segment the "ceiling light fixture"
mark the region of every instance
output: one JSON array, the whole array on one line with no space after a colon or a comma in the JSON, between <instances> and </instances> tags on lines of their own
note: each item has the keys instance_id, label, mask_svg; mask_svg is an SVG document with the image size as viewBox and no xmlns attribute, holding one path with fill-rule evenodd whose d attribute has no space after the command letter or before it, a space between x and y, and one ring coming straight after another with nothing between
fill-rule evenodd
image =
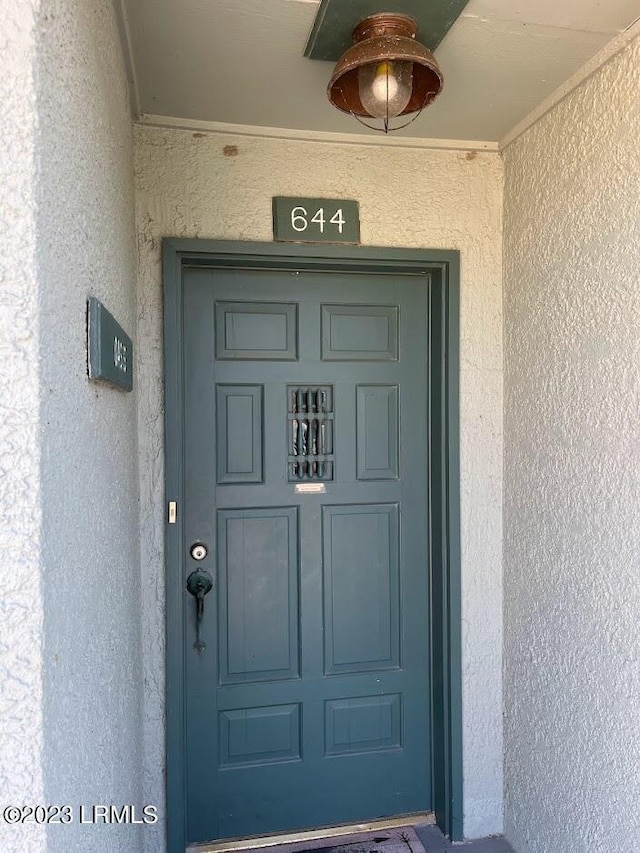
<instances>
[{"instance_id":1,"label":"ceiling light fixture","mask_svg":"<svg viewBox=\"0 0 640 853\"><path fill-rule=\"evenodd\" d=\"M442 73L432 53L416 39L418 27L414 19L406 15L390 13L380 13L368 17L359 22L353 30L353 44L338 60L327 90L329 100L337 109L350 114L367 127L387 133L405 127L417 118L425 107L429 105L441 91L443 84ZM403 121L403 116L412 116L408 121Z\"/></svg>"}]
</instances>

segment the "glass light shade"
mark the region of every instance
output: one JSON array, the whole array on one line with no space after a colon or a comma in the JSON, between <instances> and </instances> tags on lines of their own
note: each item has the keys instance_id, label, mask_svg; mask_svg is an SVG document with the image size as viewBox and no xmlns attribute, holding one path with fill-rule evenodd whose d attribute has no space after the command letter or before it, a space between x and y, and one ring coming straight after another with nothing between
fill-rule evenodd
<instances>
[{"instance_id":1,"label":"glass light shade","mask_svg":"<svg viewBox=\"0 0 640 853\"><path fill-rule=\"evenodd\" d=\"M375 63L369 63L360 67L358 71L359 94L362 105L371 117L382 118L390 118L400 115L407 106L412 94L412 82L413 63L408 61L390 60L385 60Z\"/></svg>"}]
</instances>

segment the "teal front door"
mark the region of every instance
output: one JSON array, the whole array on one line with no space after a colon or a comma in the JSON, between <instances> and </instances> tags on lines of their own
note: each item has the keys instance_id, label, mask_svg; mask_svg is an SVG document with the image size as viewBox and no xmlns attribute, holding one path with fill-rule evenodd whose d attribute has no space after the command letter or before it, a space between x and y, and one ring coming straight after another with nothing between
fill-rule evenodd
<instances>
[{"instance_id":1,"label":"teal front door","mask_svg":"<svg viewBox=\"0 0 640 853\"><path fill-rule=\"evenodd\" d=\"M368 820L430 809L428 407L429 292L425 276L195 267L184 270L181 311L182 392L183 548L184 666L187 838L189 843Z\"/></svg>"}]
</instances>

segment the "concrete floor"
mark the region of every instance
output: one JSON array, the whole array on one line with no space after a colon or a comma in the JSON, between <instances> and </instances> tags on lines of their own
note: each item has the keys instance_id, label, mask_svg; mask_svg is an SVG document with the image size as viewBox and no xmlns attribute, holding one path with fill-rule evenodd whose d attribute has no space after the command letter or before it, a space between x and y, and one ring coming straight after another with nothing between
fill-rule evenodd
<instances>
[{"instance_id":1,"label":"concrete floor","mask_svg":"<svg viewBox=\"0 0 640 853\"><path fill-rule=\"evenodd\" d=\"M452 843L444 837L436 826L414 826L415 831L425 847L426 853L447 853L451 851L463 853L513 853L511 846L501 837L497 837L458 843Z\"/></svg>"}]
</instances>

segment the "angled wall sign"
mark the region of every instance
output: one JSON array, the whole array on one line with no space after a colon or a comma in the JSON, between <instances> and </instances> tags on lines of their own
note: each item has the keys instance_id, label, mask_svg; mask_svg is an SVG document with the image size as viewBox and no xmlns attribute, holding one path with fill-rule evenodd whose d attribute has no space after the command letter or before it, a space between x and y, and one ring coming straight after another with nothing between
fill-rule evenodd
<instances>
[{"instance_id":1,"label":"angled wall sign","mask_svg":"<svg viewBox=\"0 0 640 853\"><path fill-rule=\"evenodd\" d=\"M102 380L130 392L133 386L133 344L131 339L101 302L91 296L88 301L88 373L90 379Z\"/></svg>"}]
</instances>

